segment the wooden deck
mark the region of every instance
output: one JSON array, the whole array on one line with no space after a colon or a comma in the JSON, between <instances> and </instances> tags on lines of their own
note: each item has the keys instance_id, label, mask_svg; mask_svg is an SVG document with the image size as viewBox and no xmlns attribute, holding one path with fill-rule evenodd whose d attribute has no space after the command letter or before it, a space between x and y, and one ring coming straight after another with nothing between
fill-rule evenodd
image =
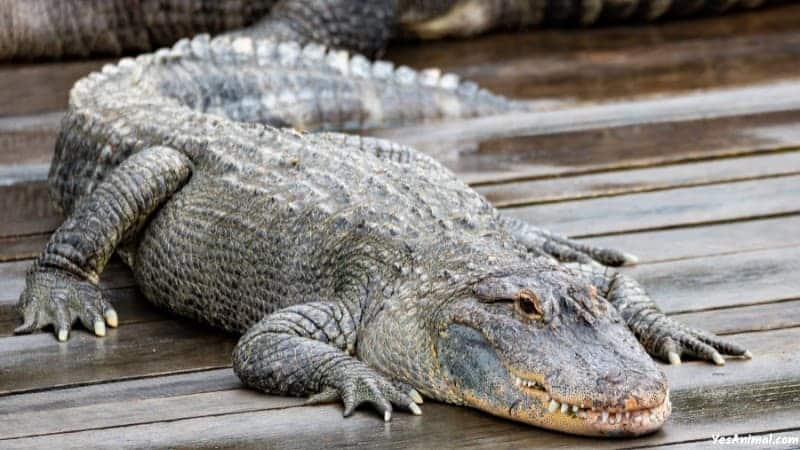
<instances>
[{"instance_id":1,"label":"wooden deck","mask_svg":"<svg viewBox=\"0 0 800 450\"><path fill-rule=\"evenodd\" d=\"M23 287L26 269L60 219L49 207L44 181L60 117L72 82L106 61L0 66L0 376L0 448L119 446L326 448L353 446L374 447L601 448L667 446L678 449L705 448L713 435L762 434L800 438L800 6L788 6L752 14L647 27L544 31L393 48L387 57L416 67L441 66L507 95L543 100L541 113L371 132L412 144L439 157L489 199L513 215L586 240L639 254L643 263L626 271L643 283L666 312L687 323L733 337L755 353L753 361L730 361L724 368L696 362L664 368L670 378L674 412L666 426L655 435L633 440L592 440L549 432L499 419L471 410L426 401L421 418L400 413L386 425L365 410L343 421L339 405L304 407L299 399L266 396L242 389L229 364L235 338L158 311L141 298L128 271L114 261L103 276L103 287L119 312L122 325L102 340L76 330L67 344L58 344L50 333L13 337L14 305Z\"/></svg>"}]
</instances>

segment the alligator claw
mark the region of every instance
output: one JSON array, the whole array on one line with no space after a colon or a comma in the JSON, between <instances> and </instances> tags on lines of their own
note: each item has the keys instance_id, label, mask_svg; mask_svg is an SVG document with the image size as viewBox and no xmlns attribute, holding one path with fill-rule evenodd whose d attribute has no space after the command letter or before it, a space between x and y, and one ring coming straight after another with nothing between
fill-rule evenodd
<instances>
[{"instance_id":1,"label":"alligator claw","mask_svg":"<svg viewBox=\"0 0 800 450\"><path fill-rule=\"evenodd\" d=\"M726 340L703 330L695 329L684 325L666 316L660 316L652 329L653 335L648 339L642 340L649 353L668 361L673 365L681 365L681 355L688 355L698 359L710 361L717 365L725 365L726 361L722 354L747 358L752 357L751 353L736 343Z\"/></svg>"},{"instance_id":2,"label":"alligator claw","mask_svg":"<svg viewBox=\"0 0 800 450\"><path fill-rule=\"evenodd\" d=\"M637 257L631 254L617 250L600 247L571 239L512 217L503 216L502 220L510 234L514 237L532 253L539 255L547 255L561 262L587 264L596 263L613 267L633 265L639 262Z\"/></svg>"},{"instance_id":3,"label":"alligator claw","mask_svg":"<svg viewBox=\"0 0 800 450\"><path fill-rule=\"evenodd\" d=\"M394 387L401 392L406 392L408 396L412 399L415 404L423 404L424 402L423 398L419 392L409 384L398 380L393 380Z\"/></svg>"},{"instance_id":4,"label":"alligator claw","mask_svg":"<svg viewBox=\"0 0 800 450\"><path fill-rule=\"evenodd\" d=\"M546 239L542 245L542 250L546 253L562 262L574 262L586 264L593 263L599 263L606 266L614 267L634 265L638 263L639 259L634 255L617 250L600 247L577 241L551 233L547 232L542 236Z\"/></svg>"},{"instance_id":5,"label":"alligator claw","mask_svg":"<svg viewBox=\"0 0 800 450\"><path fill-rule=\"evenodd\" d=\"M417 404L423 404L423 399L421 395L416 390L412 388L408 393L409 397Z\"/></svg>"},{"instance_id":6,"label":"alligator claw","mask_svg":"<svg viewBox=\"0 0 800 450\"><path fill-rule=\"evenodd\" d=\"M30 333L47 326L52 325L58 341L67 341L73 323L78 320L88 329L98 336L106 336L106 321L110 327L116 326L118 322L117 314L95 285L57 269L34 266L27 274L26 287L20 297L17 307L23 318L23 324L15 329L14 333Z\"/></svg>"},{"instance_id":7,"label":"alligator claw","mask_svg":"<svg viewBox=\"0 0 800 450\"><path fill-rule=\"evenodd\" d=\"M305 404L326 403L341 399L344 405L343 416L348 417L352 415L356 408L365 403L372 405L386 422L391 420L394 405L410 412L415 415L423 414L417 403L421 403L422 398L417 391L412 388L407 389L408 395L394 383L388 381L378 374L371 371L367 372L360 372L349 377L336 388L327 387L321 392L312 396L307 400Z\"/></svg>"}]
</instances>

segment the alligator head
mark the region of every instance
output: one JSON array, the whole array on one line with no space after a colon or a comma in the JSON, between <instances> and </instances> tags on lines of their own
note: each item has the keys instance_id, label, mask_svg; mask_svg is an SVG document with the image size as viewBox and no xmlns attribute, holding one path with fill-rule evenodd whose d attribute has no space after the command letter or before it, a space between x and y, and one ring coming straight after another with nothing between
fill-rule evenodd
<instances>
[{"instance_id":1,"label":"alligator head","mask_svg":"<svg viewBox=\"0 0 800 450\"><path fill-rule=\"evenodd\" d=\"M566 269L553 269L528 274L524 271L487 277L476 283L468 294L450 301L436 320L438 335L434 344L442 375L454 401L500 416L543 427L575 434L613 436L637 435L654 431L662 425L671 412L666 377L642 347L614 308L590 284Z\"/></svg>"}]
</instances>

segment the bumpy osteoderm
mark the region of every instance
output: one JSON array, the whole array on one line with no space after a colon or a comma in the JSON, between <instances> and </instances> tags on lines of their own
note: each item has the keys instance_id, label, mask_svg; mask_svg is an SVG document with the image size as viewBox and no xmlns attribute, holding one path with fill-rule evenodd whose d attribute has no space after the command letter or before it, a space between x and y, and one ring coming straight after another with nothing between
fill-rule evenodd
<instances>
[{"instance_id":1,"label":"bumpy osteoderm","mask_svg":"<svg viewBox=\"0 0 800 450\"><path fill-rule=\"evenodd\" d=\"M722 354L749 357L745 349L704 332L687 328L662 314L637 283L602 266L635 263L632 255L582 244L502 215L434 159L392 142L326 131L355 129L526 110L529 104L505 99L437 70L418 71L310 42L315 39L354 44L357 26L313 32L302 11L324 11L317 1L292 9L287 1L282 15L269 16L265 29L211 39L207 34L181 40L172 47L110 65L75 84L58 140L49 180L52 197L68 217L31 269L19 305L23 333L51 326L64 341L76 320L100 336L119 319L97 286L98 277L115 250L132 269L139 288L150 301L168 310L243 335L233 354L233 368L246 385L265 392L309 397L309 402L341 400L346 415L368 402L388 421L396 408L420 415L422 395L535 425L578 434L607 436L638 435L662 426L671 409L666 378L648 354L676 363L683 354L724 363ZM452 5L416 1L416 8L439 7L446 15ZM389 10L364 8L363 13L377 17Z\"/></svg>"}]
</instances>

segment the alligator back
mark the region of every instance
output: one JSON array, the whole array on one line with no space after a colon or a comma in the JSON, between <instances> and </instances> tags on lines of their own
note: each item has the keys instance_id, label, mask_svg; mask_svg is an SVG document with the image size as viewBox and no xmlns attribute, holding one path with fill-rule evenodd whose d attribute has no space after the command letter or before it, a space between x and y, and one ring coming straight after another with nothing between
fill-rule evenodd
<instances>
[{"instance_id":1,"label":"alligator back","mask_svg":"<svg viewBox=\"0 0 800 450\"><path fill-rule=\"evenodd\" d=\"M320 45L225 36L209 39L208 34L178 42L173 48L122 60L78 82L71 92L70 103L58 140L49 179L52 197L64 212L69 212L79 199L93 190L109 171L136 151L153 146L169 146L184 153L206 172L225 172L247 158L267 164L290 164L290 159L275 141L296 142L295 130L281 131L270 126L288 126L309 130L347 130L414 123L446 117L465 117L529 109L528 103L511 101L478 88L474 83L460 81L457 76L433 70L419 72L383 61L371 62L364 57L326 48ZM262 153L267 148L275 148L276 154Z\"/></svg>"}]
</instances>

